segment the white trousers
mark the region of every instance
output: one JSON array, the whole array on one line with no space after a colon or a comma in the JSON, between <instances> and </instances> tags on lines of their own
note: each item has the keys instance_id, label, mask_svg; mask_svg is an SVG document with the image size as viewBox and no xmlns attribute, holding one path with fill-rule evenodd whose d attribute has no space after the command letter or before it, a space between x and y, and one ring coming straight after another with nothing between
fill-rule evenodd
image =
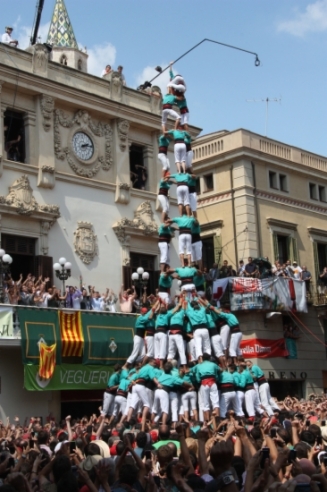
<instances>
[{"instance_id":1,"label":"white trousers","mask_svg":"<svg viewBox=\"0 0 327 492\"><path fill-rule=\"evenodd\" d=\"M181 234L179 234L179 254L184 254L191 255L192 251L192 244L191 242L192 238L191 234L183 233Z\"/></svg>"},{"instance_id":2,"label":"white trousers","mask_svg":"<svg viewBox=\"0 0 327 492\"><path fill-rule=\"evenodd\" d=\"M167 154L161 153L158 154L158 159L160 162L162 166L163 170L167 171L168 170L170 169L170 163Z\"/></svg>"},{"instance_id":3,"label":"white trousers","mask_svg":"<svg viewBox=\"0 0 327 492\"><path fill-rule=\"evenodd\" d=\"M241 352L240 346L242 338L242 333L240 332L236 332L238 333L233 333L231 334L229 350L229 356L234 357L243 355L242 354L242 350Z\"/></svg>"},{"instance_id":4,"label":"white trousers","mask_svg":"<svg viewBox=\"0 0 327 492\"><path fill-rule=\"evenodd\" d=\"M180 116L175 110L171 109L163 109L162 114L162 124L166 124L167 122L168 116L170 116L174 118L175 119L180 119Z\"/></svg>"},{"instance_id":5,"label":"white trousers","mask_svg":"<svg viewBox=\"0 0 327 492\"><path fill-rule=\"evenodd\" d=\"M160 242L159 241L158 246L160 253L160 263L166 264L169 265L170 263L170 244L166 242Z\"/></svg>"},{"instance_id":6,"label":"white trousers","mask_svg":"<svg viewBox=\"0 0 327 492\"><path fill-rule=\"evenodd\" d=\"M229 346L230 328L228 324L226 324L222 326L220 330L220 335L221 337L224 350L226 350Z\"/></svg>"},{"instance_id":7,"label":"white trousers","mask_svg":"<svg viewBox=\"0 0 327 492\"><path fill-rule=\"evenodd\" d=\"M189 197L189 190L188 186L184 185L178 185L177 188L176 193L178 205L182 204L183 205L185 206L190 204Z\"/></svg>"},{"instance_id":8,"label":"white trousers","mask_svg":"<svg viewBox=\"0 0 327 492\"><path fill-rule=\"evenodd\" d=\"M188 124L189 120L189 112L187 112L180 115L180 124L183 125Z\"/></svg>"},{"instance_id":9,"label":"white trousers","mask_svg":"<svg viewBox=\"0 0 327 492\"><path fill-rule=\"evenodd\" d=\"M179 142L181 143L175 143L174 145L174 149L175 163L187 162L186 161L186 147L185 143ZM183 116L185 115L180 115Z\"/></svg>"},{"instance_id":10,"label":"white trousers","mask_svg":"<svg viewBox=\"0 0 327 492\"><path fill-rule=\"evenodd\" d=\"M197 208L197 194L196 192L192 192L188 194L190 195L189 196L190 206L192 212L196 212Z\"/></svg>"},{"instance_id":11,"label":"white trousers","mask_svg":"<svg viewBox=\"0 0 327 492\"><path fill-rule=\"evenodd\" d=\"M144 339L138 335L135 335L134 337L133 350L127 361L128 364L133 364L137 358L141 355L144 349Z\"/></svg>"},{"instance_id":12,"label":"white trousers","mask_svg":"<svg viewBox=\"0 0 327 492\"><path fill-rule=\"evenodd\" d=\"M219 334L215 334L217 335L212 336L210 340L211 340L211 346L214 354L216 358L218 358L225 355L224 354L222 340L221 336Z\"/></svg>"},{"instance_id":13,"label":"white trousers","mask_svg":"<svg viewBox=\"0 0 327 492\"><path fill-rule=\"evenodd\" d=\"M203 352L210 354L211 354L211 349L209 333L207 328L199 328L194 331L194 340L195 344L196 356L197 359L203 355Z\"/></svg>"},{"instance_id":14,"label":"white trousers","mask_svg":"<svg viewBox=\"0 0 327 492\"><path fill-rule=\"evenodd\" d=\"M186 365L187 362L185 352L183 337L181 334L169 334L168 339L168 354L167 358L170 360L175 358L176 353L177 351L180 359L181 366L182 365Z\"/></svg>"},{"instance_id":15,"label":"white trousers","mask_svg":"<svg viewBox=\"0 0 327 492\"><path fill-rule=\"evenodd\" d=\"M194 362L197 360L196 356L196 352L194 338L191 338L187 343L187 351L189 359L190 362Z\"/></svg>"},{"instance_id":16,"label":"white trousers","mask_svg":"<svg viewBox=\"0 0 327 492\"><path fill-rule=\"evenodd\" d=\"M168 83L168 87L173 87L174 89L184 93L186 90L187 89L186 84L184 79L181 75L177 75Z\"/></svg>"},{"instance_id":17,"label":"white trousers","mask_svg":"<svg viewBox=\"0 0 327 492\"><path fill-rule=\"evenodd\" d=\"M134 409L136 409L139 402L140 400L142 403L143 407L152 408L153 398L152 391L140 384L136 384L133 386L131 402L130 406Z\"/></svg>"},{"instance_id":18,"label":"white trousers","mask_svg":"<svg viewBox=\"0 0 327 492\"><path fill-rule=\"evenodd\" d=\"M152 413L156 414L160 416L163 412L169 415L169 408L170 406L169 395L165 390L161 389L156 389L154 393L154 401L152 409Z\"/></svg>"},{"instance_id":19,"label":"white trousers","mask_svg":"<svg viewBox=\"0 0 327 492\"><path fill-rule=\"evenodd\" d=\"M162 332L156 332L154 336L154 355L155 359L165 360L167 356L167 352L168 338L167 334Z\"/></svg>"},{"instance_id":20,"label":"white trousers","mask_svg":"<svg viewBox=\"0 0 327 492\"><path fill-rule=\"evenodd\" d=\"M188 152L187 150L186 157L186 169L188 169L192 167L193 155L193 150L189 150Z\"/></svg>"},{"instance_id":21,"label":"white trousers","mask_svg":"<svg viewBox=\"0 0 327 492\"><path fill-rule=\"evenodd\" d=\"M231 392L226 392L224 393L220 392L220 415L223 419L224 418L226 417L226 413L229 409L233 409L237 416L242 416L237 413L239 410L236 400L237 400L236 393L235 391L229 391Z\"/></svg>"},{"instance_id":22,"label":"white trousers","mask_svg":"<svg viewBox=\"0 0 327 492\"><path fill-rule=\"evenodd\" d=\"M171 417L172 422L176 422L178 421L179 409L179 396L176 392L170 391L169 394L170 405Z\"/></svg>"},{"instance_id":23,"label":"white trousers","mask_svg":"<svg viewBox=\"0 0 327 492\"><path fill-rule=\"evenodd\" d=\"M126 398L121 395L116 395L115 397L113 414L116 418L121 412L121 415L124 415L126 409L127 403L127 398Z\"/></svg>"},{"instance_id":24,"label":"white trousers","mask_svg":"<svg viewBox=\"0 0 327 492\"><path fill-rule=\"evenodd\" d=\"M146 351L146 355L149 357L153 358L154 356L154 336L146 336L145 339Z\"/></svg>"},{"instance_id":25,"label":"white trousers","mask_svg":"<svg viewBox=\"0 0 327 492\"><path fill-rule=\"evenodd\" d=\"M273 415L273 410L280 410L271 396L270 389L268 382L266 382L259 385L259 393L261 404L267 412L269 416Z\"/></svg>"},{"instance_id":26,"label":"white trousers","mask_svg":"<svg viewBox=\"0 0 327 492\"><path fill-rule=\"evenodd\" d=\"M195 391L188 391L185 393L183 393L181 398L183 407L183 411L186 412L184 411L190 412L190 410L197 410L197 392Z\"/></svg>"},{"instance_id":27,"label":"white trousers","mask_svg":"<svg viewBox=\"0 0 327 492\"><path fill-rule=\"evenodd\" d=\"M112 415L113 409L114 407L115 395L110 393L104 392L103 397L103 402L101 414L102 416L111 415Z\"/></svg>"},{"instance_id":28,"label":"white trousers","mask_svg":"<svg viewBox=\"0 0 327 492\"><path fill-rule=\"evenodd\" d=\"M200 391L201 392L202 408L203 411L210 411L210 408L214 409L219 408L219 394L218 389L216 383L214 383L214 384L210 386L201 384Z\"/></svg>"},{"instance_id":29,"label":"white trousers","mask_svg":"<svg viewBox=\"0 0 327 492\"><path fill-rule=\"evenodd\" d=\"M245 405L247 413L249 417L254 417L256 412L260 414L264 413L262 412L264 411L260 408L260 404L256 391L252 389L245 392Z\"/></svg>"},{"instance_id":30,"label":"white trousers","mask_svg":"<svg viewBox=\"0 0 327 492\"><path fill-rule=\"evenodd\" d=\"M192 257L191 255L192 262L196 262L201 260L202 258L202 241L198 241L194 243L193 242L191 246L192 250Z\"/></svg>"},{"instance_id":31,"label":"white trousers","mask_svg":"<svg viewBox=\"0 0 327 492\"><path fill-rule=\"evenodd\" d=\"M169 200L167 196L166 195L158 194L158 196L157 197L161 207L162 212L167 213L168 215L169 211Z\"/></svg>"},{"instance_id":32,"label":"white trousers","mask_svg":"<svg viewBox=\"0 0 327 492\"><path fill-rule=\"evenodd\" d=\"M236 401L238 410L237 410L236 414L239 416L244 416L243 407L243 406L245 395L243 391L236 391Z\"/></svg>"}]
</instances>

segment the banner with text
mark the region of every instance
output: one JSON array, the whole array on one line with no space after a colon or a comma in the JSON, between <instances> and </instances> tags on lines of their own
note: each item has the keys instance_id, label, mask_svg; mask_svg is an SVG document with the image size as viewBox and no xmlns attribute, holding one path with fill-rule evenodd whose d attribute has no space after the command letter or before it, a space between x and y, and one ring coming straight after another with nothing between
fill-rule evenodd
<instances>
[{"instance_id":1,"label":"banner with text","mask_svg":"<svg viewBox=\"0 0 327 492\"><path fill-rule=\"evenodd\" d=\"M280 311L307 312L306 291L305 282L295 279L274 277L263 279L257 279L236 277L232 277L228 279L219 279L214 282L213 287L213 298L218 301L222 298L227 288L229 293L230 308L231 312L258 309Z\"/></svg>"},{"instance_id":2,"label":"banner with text","mask_svg":"<svg viewBox=\"0 0 327 492\"><path fill-rule=\"evenodd\" d=\"M289 354L286 348L285 339L281 338L276 340L264 339L254 339L242 340L240 346L243 358L262 358L281 357L285 357L289 355Z\"/></svg>"},{"instance_id":3,"label":"banner with text","mask_svg":"<svg viewBox=\"0 0 327 492\"><path fill-rule=\"evenodd\" d=\"M67 364L57 365L51 378L46 380L40 379L37 366L30 364L24 365L24 389L31 391L69 390L88 390L105 389L109 378L113 370L113 366L89 366L78 364Z\"/></svg>"},{"instance_id":4,"label":"banner with text","mask_svg":"<svg viewBox=\"0 0 327 492\"><path fill-rule=\"evenodd\" d=\"M2 307L0 309L0 340L2 339L13 338L14 335L13 330L13 312L12 308Z\"/></svg>"}]
</instances>

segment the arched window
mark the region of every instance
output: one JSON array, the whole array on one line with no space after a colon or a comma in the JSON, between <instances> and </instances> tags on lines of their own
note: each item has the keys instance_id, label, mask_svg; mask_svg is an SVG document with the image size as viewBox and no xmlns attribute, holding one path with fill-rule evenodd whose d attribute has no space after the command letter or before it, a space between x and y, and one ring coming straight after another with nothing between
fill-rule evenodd
<instances>
[{"instance_id":1,"label":"arched window","mask_svg":"<svg viewBox=\"0 0 327 492\"><path fill-rule=\"evenodd\" d=\"M79 59L78 62L78 70L82 71L83 67L83 64L81 59Z\"/></svg>"},{"instance_id":2,"label":"arched window","mask_svg":"<svg viewBox=\"0 0 327 492\"><path fill-rule=\"evenodd\" d=\"M60 64L67 66L67 57L64 53L60 58Z\"/></svg>"}]
</instances>

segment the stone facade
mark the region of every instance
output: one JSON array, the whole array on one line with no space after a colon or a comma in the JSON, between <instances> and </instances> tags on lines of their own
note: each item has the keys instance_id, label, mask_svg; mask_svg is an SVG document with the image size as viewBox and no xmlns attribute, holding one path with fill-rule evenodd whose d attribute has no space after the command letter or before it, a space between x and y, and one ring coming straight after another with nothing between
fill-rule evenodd
<instances>
[{"instance_id":1,"label":"stone facade","mask_svg":"<svg viewBox=\"0 0 327 492\"><path fill-rule=\"evenodd\" d=\"M294 379L294 374L301 381L301 372L306 373L304 384L304 394L327 387L327 367L325 343L327 321L326 312L326 297L317 295L316 285L322 266L321 253L318 259L317 246L321 252L327 244L326 220L327 216L327 158L241 129L231 132L223 131L199 137L193 145L194 156L193 168L200 180L200 192L198 196L198 215L203 231L203 239L212 237L217 261L226 260L235 267L242 258L247 263L247 257L268 257L273 264L280 254L276 238L285 243L289 260L297 260L300 265L306 265L313 278L312 297L309 301L309 314L297 314L301 337L298 342L298 360L276 359L254 359L265 371L267 376L281 381ZM277 316L267 321L264 313L257 314L252 312L239 314L244 338L281 338L283 334L282 316Z\"/></svg>"}]
</instances>

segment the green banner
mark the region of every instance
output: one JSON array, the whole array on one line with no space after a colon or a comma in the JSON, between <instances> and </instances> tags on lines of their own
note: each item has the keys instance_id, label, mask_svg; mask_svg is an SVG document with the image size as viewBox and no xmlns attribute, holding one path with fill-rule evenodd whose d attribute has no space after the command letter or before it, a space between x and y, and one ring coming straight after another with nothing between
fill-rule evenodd
<instances>
[{"instance_id":1,"label":"green banner","mask_svg":"<svg viewBox=\"0 0 327 492\"><path fill-rule=\"evenodd\" d=\"M58 316L58 312L54 310L30 308L25 308L17 307L17 313L19 318L21 334L22 359L24 364L39 364L39 348L38 343L42 338L49 347L55 343L57 344L56 351L56 363L57 365L61 363L61 341Z\"/></svg>"},{"instance_id":2,"label":"green banner","mask_svg":"<svg viewBox=\"0 0 327 492\"><path fill-rule=\"evenodd\" d=\"M113 367L107 365L105 366L90 366L74 364L67 364L57 365L51 379L46 381L42 380L38 377L38 367L32 364L24 365L24 389L31 391L69 390L79 390L104 389L106 388L109 377L113 371Z\"/></svg>"},{"instance_id":3,"label":"green banner","mask_svg":"<svg viewBox=\"0 0 327 492\"><path fill-rule=\"evenodd\" d=\"M82 312L82 322L84 338L84 343L83 364L113 364L119 362L121 363L125 361L132 351L133 347L135 316L131 315L104 313L95 312L93 313L88 313Z\"/></svg>"}]
</instances>

